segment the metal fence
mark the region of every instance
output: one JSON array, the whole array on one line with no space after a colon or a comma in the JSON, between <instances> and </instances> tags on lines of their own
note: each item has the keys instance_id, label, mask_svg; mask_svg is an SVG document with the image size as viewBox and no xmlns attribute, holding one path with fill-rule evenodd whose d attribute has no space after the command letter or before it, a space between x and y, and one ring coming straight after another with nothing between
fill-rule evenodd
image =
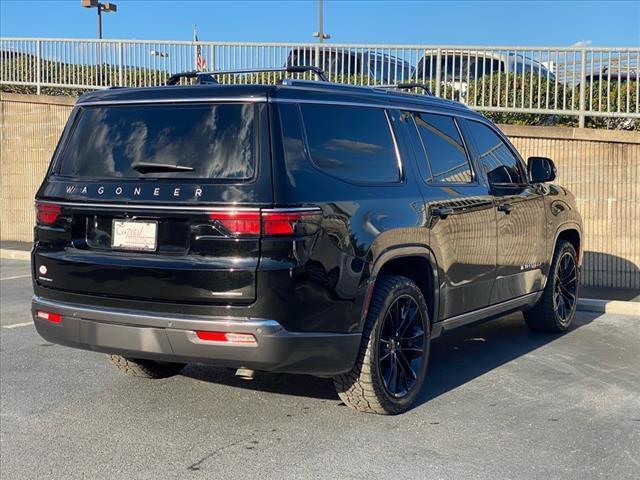
<instances>
[{"instance_id":1,"label":"metal fence","mask_svg":"<svg viewBox=\"0 0 640 480\"><path fill-rule=\"evenodd\" d=\"M586 117L640 118L640 83L638 76L640 48L568 48L401 45L364 45L198 42L16 38L0 38L0 83L35 87L38 94L44 86L77 89L94 89L112 86L142 86L163 85L172 73L199 69L218 70L282 67L288 65L314 65L324 69L331 80L358 85L392 84L406 82L417 82L427 85L436 96L461 101L478 111L578 116L582 127ZM280 78L276 72L259 76L236 76L232 81L273 82Z\"/></svg>"}]
</instances>

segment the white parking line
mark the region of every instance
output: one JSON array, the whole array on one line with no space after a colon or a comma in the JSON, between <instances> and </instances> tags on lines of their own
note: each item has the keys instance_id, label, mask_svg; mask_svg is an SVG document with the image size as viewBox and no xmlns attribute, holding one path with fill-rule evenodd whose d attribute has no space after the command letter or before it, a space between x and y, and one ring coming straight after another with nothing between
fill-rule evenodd
<instances>
[{"instance_id":1,"label":"white parking line","mask_svg":"<svg viewBox=\"0 0 640 480\"><path fill-rule=\"evenodd\" d=\"M23 322L25 323L20 323L8 325L3 325L2 328L9 329L17 328L26 326L33 325L33 322Z\"/></svg>"},{"instance_id":2,"label":"white parking line","mask_svg":"<svg viewBox=\"0 0 640 480\"><path fill-rule=\"evenodd\" d=\"M31 277L31 274L26 274L28 275L22 275L12 276L8 277L0 278L0 281L8 280L12 280L16 279L25 278Z\"/></svg>"}]
</instances>

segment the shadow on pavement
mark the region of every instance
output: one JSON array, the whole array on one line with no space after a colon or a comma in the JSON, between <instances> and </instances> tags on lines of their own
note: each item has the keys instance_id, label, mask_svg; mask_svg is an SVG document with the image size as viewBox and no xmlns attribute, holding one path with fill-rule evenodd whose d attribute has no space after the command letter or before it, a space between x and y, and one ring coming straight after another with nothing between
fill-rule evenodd
<instances>
[{"instance_id":1,"label":"shadow on pavement","mask_svg":"<svg viewBox=\"0 0 640 480\"><path fill-rule=\"evenodd\" d=\"M580 312L570 330L564 334L544 334L530 331L519 313L488 322L435 340L432 344L429 367L426 384L418 398L415 407L462 385L494 369L556 340L564 335L569 335L574 331L590 323L601 314Z\"/></svg>"},{"instance_id":2,"label":"shadow on pavement","mask_svg":"<svg viewBox=\"0 0 640 480\"><path fill-rule=\"evenodd\" d=\"M486 373L557 339L560 335L533 333L526 326L520 314L513 314L487 323L461 330L433 341L426 384L418 398L414 408L419 406ZM255 378L249 381L235 377L233 370L197 365L190 365L184 370L183 375L194 379L264 392L307 397L329 400L339 400L331 380L301 375L275 374L257 371ZM589 323L600 315L581 312L570 331L566 335Z\"/></svg>"}]
</instances>

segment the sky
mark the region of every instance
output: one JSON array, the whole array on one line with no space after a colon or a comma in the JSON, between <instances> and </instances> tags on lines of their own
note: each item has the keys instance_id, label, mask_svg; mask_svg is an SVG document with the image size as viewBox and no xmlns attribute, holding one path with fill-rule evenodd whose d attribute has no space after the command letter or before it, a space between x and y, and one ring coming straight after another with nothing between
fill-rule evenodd
<instances>
[{"instance_id":1,"label":"sky","mask_svg":"<svg viewBox=\"0 0 640 480\"><path fill-rule=\"evenodd\" d=\"M324 0L325 32L331 34L331 43L357 43L400 44L569 46L575 44L608 47L640 47L640 0L625 2L603 1L590 2L578 1L515 1L507 2L485 1L472 2L374 1ZM191 40L194 22L201 41L301 42L316 42L311 35L317 28L317 4L316 0L260 1L114 0L119 10L114 14L103 15L103 33L106 38L172 40ZM82 9L79 0L33 1L26 0L0 0L0 35L4 37L43 37L94 38L96 34L96 9Z\"/></svg>"}]
</instances>

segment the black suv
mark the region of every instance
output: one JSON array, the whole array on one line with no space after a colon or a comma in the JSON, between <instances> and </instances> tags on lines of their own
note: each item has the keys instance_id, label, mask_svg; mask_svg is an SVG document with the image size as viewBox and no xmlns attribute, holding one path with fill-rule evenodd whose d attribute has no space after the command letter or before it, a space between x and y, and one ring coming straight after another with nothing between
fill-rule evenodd
<instances>
[{"instance_id":1,"label":"black suv","mask_svg":"<svg viewBox=\"0 0 640 480\"><path fill-rule=\"evenodd\" d=\"M551 160L533 156L526 165L506 137L486 118L455 102L395 90L286 79L275 85L197 85L96 91L82 96L73 110L36 199L37 221L32 259L34 292L32 314L39 335L54 343L106 353L117 367L133 375L157 378L177 374L186 363L195 362L230 367L249 377L256 370L308 374L333 378L340 397L348 405L362 411L394 415L409 408L425 380L431 340L451 330L515 311L523 311L527 324L535 330L560 333L568 329L575 314L582 240L581 219L571 193L554 183L555 168Z\"/></svg>"}]
</instances>

